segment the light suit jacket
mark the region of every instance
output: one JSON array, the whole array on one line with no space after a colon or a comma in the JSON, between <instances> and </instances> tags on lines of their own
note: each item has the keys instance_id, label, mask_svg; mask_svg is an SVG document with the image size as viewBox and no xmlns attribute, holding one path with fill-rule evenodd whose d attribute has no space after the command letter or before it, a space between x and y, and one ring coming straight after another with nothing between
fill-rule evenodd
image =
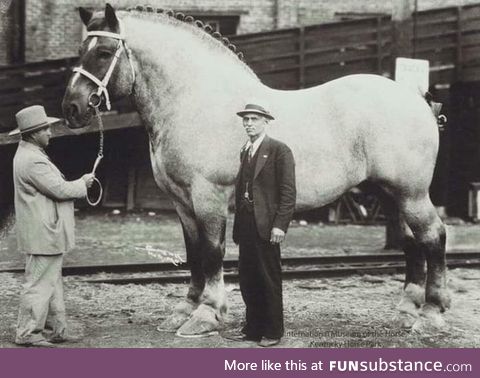
<instances>
[{"instance_id":1,"label":"light suit jacket","mask_svg":"<svg viewBox=\"0 0 480 378\"><path fill-rule=\"evenodd\" d=\"M64 253L74 247L74 214L73 199L86 197L86 183L81 179L73 181L66 181L60 171L50 160L42 148L25 141L20 141L13 163L15 198L16 230L18 247L19 252L30 254L52 255Z\"/></svg>"}]
</instances>

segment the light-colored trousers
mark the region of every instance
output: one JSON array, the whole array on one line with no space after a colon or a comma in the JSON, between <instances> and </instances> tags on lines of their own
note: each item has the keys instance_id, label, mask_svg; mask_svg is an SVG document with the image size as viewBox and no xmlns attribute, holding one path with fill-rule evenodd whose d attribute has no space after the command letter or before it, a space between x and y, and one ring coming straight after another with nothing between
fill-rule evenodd
<instances>
[{"instance_id":1,"label":"light-colored trousers","mask_svg":"<svg viewBox=\"0 0 480 378\"><path fill-rule=\"evenodd\" d=\"M46 324L52 328L52 337L57 338L65 337L66 319L65 308L63 296L62 268L63 260L63 254L57 255L27 255L25 271L25 281L20 299L20 303L15 342L19 344L25 344L34 343L45 339L43 332Z\"/></svg>"}]
</instances>

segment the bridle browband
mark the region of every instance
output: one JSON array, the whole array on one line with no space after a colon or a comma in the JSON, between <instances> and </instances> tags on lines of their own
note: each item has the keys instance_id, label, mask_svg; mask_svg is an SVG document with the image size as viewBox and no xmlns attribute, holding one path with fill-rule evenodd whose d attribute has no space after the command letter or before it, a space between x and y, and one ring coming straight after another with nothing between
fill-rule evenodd
<instances>
[{"instance_id":1,"label":"bridle browband","mask_svg":"<svg viewBox=\"0 0 480 378\"><path fill-rule=\"evenodd\" d=\"M81 67L74 67L72 71L78 73L88 78L98 86L96 93L92 93L89 98L89 105L97 109L100 105L102 100L102 93L105 97L105 99L107 110L111 110L111 104L107 87L113 71L122 52L125 51L130 65L133 79L132 84L132 93L133 91L133 86L135 82L135 72L130 52L126 44L125 38L122 33L115 33L104 31L91 31L87 33L87 37L103 37L112 38L118 40L117 47L113 58L103 80L100 80L95 76Z\"/></svg>"}]
</instances>

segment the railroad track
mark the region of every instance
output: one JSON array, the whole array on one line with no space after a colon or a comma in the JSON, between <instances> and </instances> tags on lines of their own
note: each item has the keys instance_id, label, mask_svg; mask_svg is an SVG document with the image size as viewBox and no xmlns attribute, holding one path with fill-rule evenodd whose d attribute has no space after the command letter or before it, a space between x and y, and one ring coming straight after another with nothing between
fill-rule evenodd
<instances>
[{"instance_id":1,"label":"railroad track","mask_svg":"<svg viewBox=\"0 0 480 378\"><path fill-rule=\"evenodd\" d=\"M386 253L382 254L329 256L282 258L283 279L338 277L356 274L368 274L372 275L402 273L405 269L403 253ZM102 273L122 275L121 276L97 278L91 277L83 281L93 283L128 284L169 283L181 283L189 281L190 275L187 264L176 266L170 263L141 263L137 264L117 264L103 265L69 266L63 268L63 274L82 276ZM466 267L480 267L480 252L455 251L447 253L447 264L449 268ZM224 275L225 281L238 281L237 260L224 260ZM19 273L23 272L24 268L13 268L11 269L1 269L0 272L8 272ZM136 273L156 273L155 275L141 276L130 276Z\"/></svg>"}]
</instances>

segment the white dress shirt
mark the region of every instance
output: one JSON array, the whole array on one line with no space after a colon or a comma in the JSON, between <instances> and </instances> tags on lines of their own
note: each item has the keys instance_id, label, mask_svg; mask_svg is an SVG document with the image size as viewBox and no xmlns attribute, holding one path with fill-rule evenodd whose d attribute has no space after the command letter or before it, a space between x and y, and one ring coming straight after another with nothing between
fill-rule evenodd
<instances>
[{"instance_id":1,"label":"white dress shirt","mask_svg":"<svg viewBox=\"0 0 480 378\"><path fill-rule=\"evenodd\" d=\"M263 133L252 143L249 139L249 142L248 140L245 146L245 151L248 151L250 147L251 145L252 147L250 157L253 157L258 149L260 145L264 139L266 134L264 133Z\"/></svg>"}]
</instances>

